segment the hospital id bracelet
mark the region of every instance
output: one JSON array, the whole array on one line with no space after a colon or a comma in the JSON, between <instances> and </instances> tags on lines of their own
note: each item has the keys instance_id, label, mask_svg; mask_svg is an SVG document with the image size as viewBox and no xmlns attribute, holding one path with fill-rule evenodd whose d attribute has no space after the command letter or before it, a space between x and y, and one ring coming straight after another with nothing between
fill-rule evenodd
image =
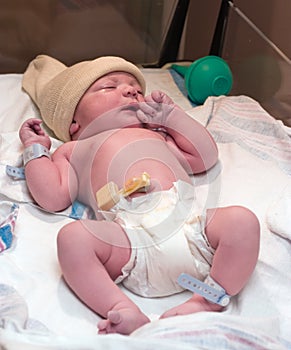
<instances>
[{"instance_id":1,"label":"hospital id bracelet","mask_svg":"<svg viewBox=\"0 0 291 350\"><path fill-rule=\"evenodd\" d=\"M15 180L21 180L25 179L25 172L24 167L16 167L8 165L6 165L6 174Z\"/></svg>"},{"instance_id":2,"label":"hospital id bracelet","mask_svg":"<svg viewBox=\"0 0 291 350\"><path fill-rule=\"evenodd\" d=\"M25 149L23 155L24 166L30 161L34 159L39 158L43 156L47 157L50 159L51 157L48 149L44 146L40 144L36 143L35 143L26 148Z\"/></svg>"},{"instance_id":3,"label":"hospital id bracelet","mask_svg":"<svg viewBox=\"0 0 291 350\"><path fill-rule=\"evenodd\" d=\"M220 305L224 307L228 305L230 301L231 296L227 294L225 290L208 275L204 282L201 281L183 272L177 279L178 284L184 288L189 290L202 296L209 301L216 304Z\"/></svg>"}]
</instances>

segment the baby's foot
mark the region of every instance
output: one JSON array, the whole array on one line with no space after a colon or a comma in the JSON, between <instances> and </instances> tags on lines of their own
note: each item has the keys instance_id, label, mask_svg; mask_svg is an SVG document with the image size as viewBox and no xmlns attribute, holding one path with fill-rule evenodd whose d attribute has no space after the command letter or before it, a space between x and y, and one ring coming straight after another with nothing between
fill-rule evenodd
<instances>
[{"instance_id":1,"label":"baby's foot","mask_svg":"<svg viewBox=\"0 0 291 350\"><path fill-rule=\"evenodd\" d=\"M128 308L127 309L113 310L109 311L107 315L107 319L102 320L97 324L99 334L118 333L128 335L132 332L146 323L150 322L149 318L139 311Z\"/></svg>"},{"instance_id":2,"label":"baby's foot","mask_svg":"<svg viewBox=\"0 0 291 350\"><path fill-rule=\"evenodd\" d=\"M197 294L195 294L188 300L184 303L173 308L165 312L160 318L166 318L179 315L186 315L198 312L207 311L220 311L224 308L223 307L217 304L211 303L201 296Z\"/></svg>"}]
</instances>

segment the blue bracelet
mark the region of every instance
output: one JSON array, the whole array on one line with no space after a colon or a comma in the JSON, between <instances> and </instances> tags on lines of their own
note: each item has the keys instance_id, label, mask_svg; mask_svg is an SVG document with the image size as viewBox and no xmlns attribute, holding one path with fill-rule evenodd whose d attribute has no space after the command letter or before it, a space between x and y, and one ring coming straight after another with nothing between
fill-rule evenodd
<instances>
[{"instance_id":1,"label":"blue bracelet","mask_svg":"<svg viewBox=\"0 0 291 350\"><path fill-rule=\"evenodd\" d=\"M231 296L227 294L225 290L209 276L205 279L205 283L185 273L184 273L179 276L177 280L178 284L184 288L189 290L202 296L206 299L211 302L222 306L226 306L229 304Z\"/></svg>"},{"instance_id":2,"label":"blue bracelet","mask_svg":"<svg viewBox=\"0 0 291 350\"><path fill-rule=\"evenodd\" d=\"M6 165L6 174L10 176L11 177L16 180L20 180L25 179L25 172L24 167L15 167L8 165Z\"/></svg>"}]
</instances>

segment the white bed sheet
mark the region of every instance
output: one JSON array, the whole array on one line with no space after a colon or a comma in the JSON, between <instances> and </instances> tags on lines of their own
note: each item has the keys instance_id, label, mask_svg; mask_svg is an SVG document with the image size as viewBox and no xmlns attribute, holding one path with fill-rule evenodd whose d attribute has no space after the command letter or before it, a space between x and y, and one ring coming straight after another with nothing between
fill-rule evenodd
<instances>
[{"instance_id":1,"label":"white bed sheet","mask_svg":"<svg viewBox=\"0 0 291 350\"><path fill-rule=\"evenodd\" d=\"M149 90L161 89L167 93L188 113L206 126L218 143L220 162L206 174L193 178L198 190L200 205L212 207L237 204L247 206L258 215L261 225L261 246L259 260L255 271L248 284L238 296L233 298L227 310L221 313L202 313L158 321L158 316L168 308L186 300L190 294L186 292L166 298L148 299L142 298L125 291L152 319L151 323L141 328L128 337L117 335L97 336L96 325L99 317L82 304L68 288L62 279L56 255L56 238L58 230L72 219L66 216L46 213L33 206L24 181L15 181L8 178L5 171L6 164L21 166L21 148L17 131L23 120L33 116L38 116L38 112L29 99L21 90L21 75L10 74L0 76L0 199L20 202L20 209L15 231L16 237L11 248L0 254L0 345L9 349L114 349L146 349L156 347L160 349L255 349L291 349L291 277L291 224L290 220L291 194L291 142L288 134L289 130L269 116L255 101L244 96L209 98L203 106L193 108L177 87L168 70L144 69Z\"/></svg>"}]
</instances>

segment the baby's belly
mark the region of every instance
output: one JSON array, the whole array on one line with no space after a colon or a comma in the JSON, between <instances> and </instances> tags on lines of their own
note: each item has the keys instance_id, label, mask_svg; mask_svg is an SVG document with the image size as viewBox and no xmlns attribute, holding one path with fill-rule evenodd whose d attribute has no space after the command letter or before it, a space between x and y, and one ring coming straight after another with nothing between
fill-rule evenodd
<instances>
[{"instance_id":1,"label":"baby's belly","mask_svg":"<svg viewBox=\"0 0 291 350\"><path fill-rule=\"evenodd\" d=\"M112 157L111 150L108 152L102 152L102 161L99 156L95 159L92 170L92 184L94 189L98 189L106 183L113 181L121 188L127 180L138 176L145 172L149 174L151 181L151 190L161 190L171 188L173 183L179 179L186 181L189 181L189 177L179 162L176 158L164 143L158 140L152 140L151 144L144 148L142 148L142 143L133 145L128 145L122 149L117 149L115 155Z\"/></svg>"},{"instance_id":2,"label":"baby's belly","mask_svg":"<svg viewBox=\"0 0 291 350\"><path fill-rule=\"evenodd\" d=\"M183 180L187 182L189 181L189 177L181 167L180 164L175 164L175 162L170 159L166 157L158 159L152 159L149 157L148 159L144 159L136 161L128 170L128 171L123 173L121 179L116 177L115 182L122 186L127 180L138 176L145 172L150 176L150 185L146 192L166 190L172 187L174 182L178 180ZM138 195L138 193L133 195Z\"/></svg>"},{"instance_id":3,"label":"baby's belly","mask_svg":"<svg viewBox=\"0 0 291 350\"><path fill-rule=\"evenodd\" d=\"M171 151L162 137L155 133L145 130L131 131L124 133L116 133L106 140L97 150L92 163L91 170L91 190L94 194L104 185L112 181L117 184L119 188L122 188L125 182L134 177L138 177L144 172L148 173L150 177L150 187L148 191L166 190L172 187L173 183L178 180L182 180L186 182L191 182L189 176ZM80 193L81 197L86 196L81 189Z\"/></svg>"}]
</instances>

